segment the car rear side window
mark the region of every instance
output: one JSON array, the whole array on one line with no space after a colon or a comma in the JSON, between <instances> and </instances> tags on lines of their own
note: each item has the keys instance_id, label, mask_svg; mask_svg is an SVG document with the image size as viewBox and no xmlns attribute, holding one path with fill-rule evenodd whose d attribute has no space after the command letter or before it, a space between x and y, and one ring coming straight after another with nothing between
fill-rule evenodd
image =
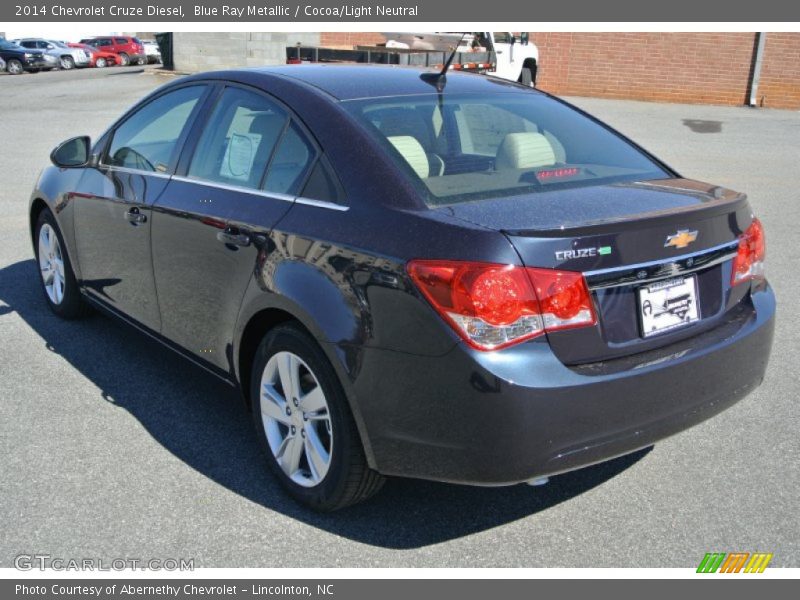
<instances>
[{"instance_id":1,"label":"car rear side window","mask_svg":"<svg viewBox=\"0 0 800 600\"><path fill-rule=\"evenodd\" d=\"M260 94L235 87L228 87L223 92L214 109L195 150L188 172L188 176L205 180L256 189L260 189L263 178L274 151L288 124L288 114L278 105Z\"/></svg>"},{"instance_id":2,"label":"car rear side window","mask_svg":"<svg viewBox=\"0 0 800 600\"><path fill-rule=\"evenodd\" d=\"M309 175L302 191L301 195L306 198L325 201L333 203L341 203L344 199L344 194L338 181L325 160L321 157L315 164Z\"/></svg>"},{"instance_id":3,"label":"car rear side window","mask_svg":"<svg viewBox=\"0 0 800 600\"><path fill-rule=\"evenodd\" d=\"M123 167L146 171L167 172L178 142L193 110L205 89L201 84L182 88L162 95L147 104L128 118L115 130L107 155L107 165Z\"/></svg>"},{"instance_id":4,"label":"car rear side window","mask_svg":"<svg viewBox=\"0 0 800 600\"><path fill-rule=\"evenodd\" d=\"M269 165L267 175L263 187L267 191L282 193L292 195L297 195L311 166L316 152L314 148L300 130L296 123L292 122L285 132L275 153Z\"/></svg>"},{"instance_id":5,"label":"car rear side window","mask_svg":"<svg viewBox=\"0 0 800 600\"><path fill-rule=\"evenodd\" d=\"M521 92L481 95L430 95L392 99L382 98L342 102L377 138L398 167L413 180L427 206L437 206L481 199L523 195L554 189L585 186L617 182L631 182L670 177L669 173L639 149L596 121L553 99L534 93Z\"/></svg>"}]
</instances>

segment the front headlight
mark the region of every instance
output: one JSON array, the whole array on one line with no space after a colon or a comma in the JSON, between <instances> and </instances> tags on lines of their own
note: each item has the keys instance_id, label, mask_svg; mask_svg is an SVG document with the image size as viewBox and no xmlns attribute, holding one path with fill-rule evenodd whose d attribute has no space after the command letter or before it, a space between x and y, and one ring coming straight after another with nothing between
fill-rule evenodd
<instances>
[{"instance_id":1,"label":"front headlight","mask_svg":"<svg viewBox=\"0 0 800 600\"><path fill-rule=\"evenodd\" d=\"M31 53L25 53L24 56L26 60L30 60L34 58L35 55Z\"/></svg>"}]
</instances>

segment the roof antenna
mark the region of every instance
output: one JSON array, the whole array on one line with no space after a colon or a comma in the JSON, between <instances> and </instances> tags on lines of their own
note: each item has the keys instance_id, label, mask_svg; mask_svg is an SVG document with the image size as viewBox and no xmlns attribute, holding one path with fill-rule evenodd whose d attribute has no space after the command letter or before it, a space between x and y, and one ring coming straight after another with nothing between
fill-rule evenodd
<instances>
[{"instance_id":1,"label":"roof antenna","mask_svg":"<svg viewBox=\"0 0 800 600\"><path fill-rule=\"evenodd\" d=\"M420 76L422 80L435 86L438 92L442 92L446 83L446 74L457 52L458 47L460 47L463 42L466 33L462 33L462 36L458 44L452 47L450 55L449 55L440 72L426 72L421 74Z\"/></svg>"}]
</instances>

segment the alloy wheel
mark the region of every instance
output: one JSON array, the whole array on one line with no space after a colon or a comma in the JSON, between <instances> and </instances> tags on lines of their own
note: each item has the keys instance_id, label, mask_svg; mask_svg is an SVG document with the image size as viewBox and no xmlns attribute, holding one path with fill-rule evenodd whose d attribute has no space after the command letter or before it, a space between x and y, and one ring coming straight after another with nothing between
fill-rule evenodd
<instances>
[{"instance_id":1,"label":"alloy wheel","mask_svg":"<svg viewBox=\"0 0 800 600\"><path fill-rule=\"evenodd\" d=\"M40 230L38 245L38 256L40 271L46 292L51 302L56 305L60 305L64 298L65 286L65 279L64 260L56 232L51 225L45 223Z\"/></svg>"},{"instance_id":2,"label":"alloy wheel","mask_svg":"<svg viewBox=\"0 0 800 600\"><path fill-rule=\"evenodd\" d=\"M301 358L289 351L281 351L270 357L261 376L260 395L260 408L268 445L277 463L288 478L302 487L313 487L321 483L330 468L333 445L331 419L325 394L316 376Z\"/></svg>"}]
</instances>

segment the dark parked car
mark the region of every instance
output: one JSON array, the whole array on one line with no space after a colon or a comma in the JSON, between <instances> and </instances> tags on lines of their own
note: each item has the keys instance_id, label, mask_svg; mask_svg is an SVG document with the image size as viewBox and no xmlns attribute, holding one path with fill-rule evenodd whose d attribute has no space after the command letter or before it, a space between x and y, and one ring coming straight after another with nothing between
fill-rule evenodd
<instances>
[{"instance_id":1,"label":"dark parked car","mask_svg":"<svg viewBox=\"0 0 800 600\"><path fill-rule=\"evenodd\" d=\"M84 136L59 145L31 195L30 224L46 302L56 314L71 319L93 306L118 316L243 391L272 469L293 496L318 509L335 509L371 496L387 474L490 486L528 482L632 452L708 418L741 399L762 382L771 348L776 300L764 276L764 233L744 194L686 179L613 130L557 99L520 85L476 75L448 74L446 80L412 69L323 65L265 68L193 75L162 87L130 110L91 146Z\"/></svg>"},{"instance_id":2,"label":"dark parked car","mask_svg":"<svg viewBox=\"0 0 800 600\"><path fill-rule=\"evenodd\" d=\"M97 47L98 49L118 55L118 64L121 66L136 65L143 65L147 64L147 59L145 47L138 38L130 36L100 36L96 37L80 39L80 43Z\"/></svg>"},{"instance_id":3,"label":"dark parked car","mask_svg":"<svg viewBox=\"0 0 800 600\"><path fill-rule=\"evenodd\" d=\"M58 66L57 62L52 64L46 60L44 53L38 50L31 50L27 49L3 39L0 42L0 57L5 63L5 70L11 74L21 74L24 72L37 72L42 69L56 67Z\"/></svg>"}]
</instances>

